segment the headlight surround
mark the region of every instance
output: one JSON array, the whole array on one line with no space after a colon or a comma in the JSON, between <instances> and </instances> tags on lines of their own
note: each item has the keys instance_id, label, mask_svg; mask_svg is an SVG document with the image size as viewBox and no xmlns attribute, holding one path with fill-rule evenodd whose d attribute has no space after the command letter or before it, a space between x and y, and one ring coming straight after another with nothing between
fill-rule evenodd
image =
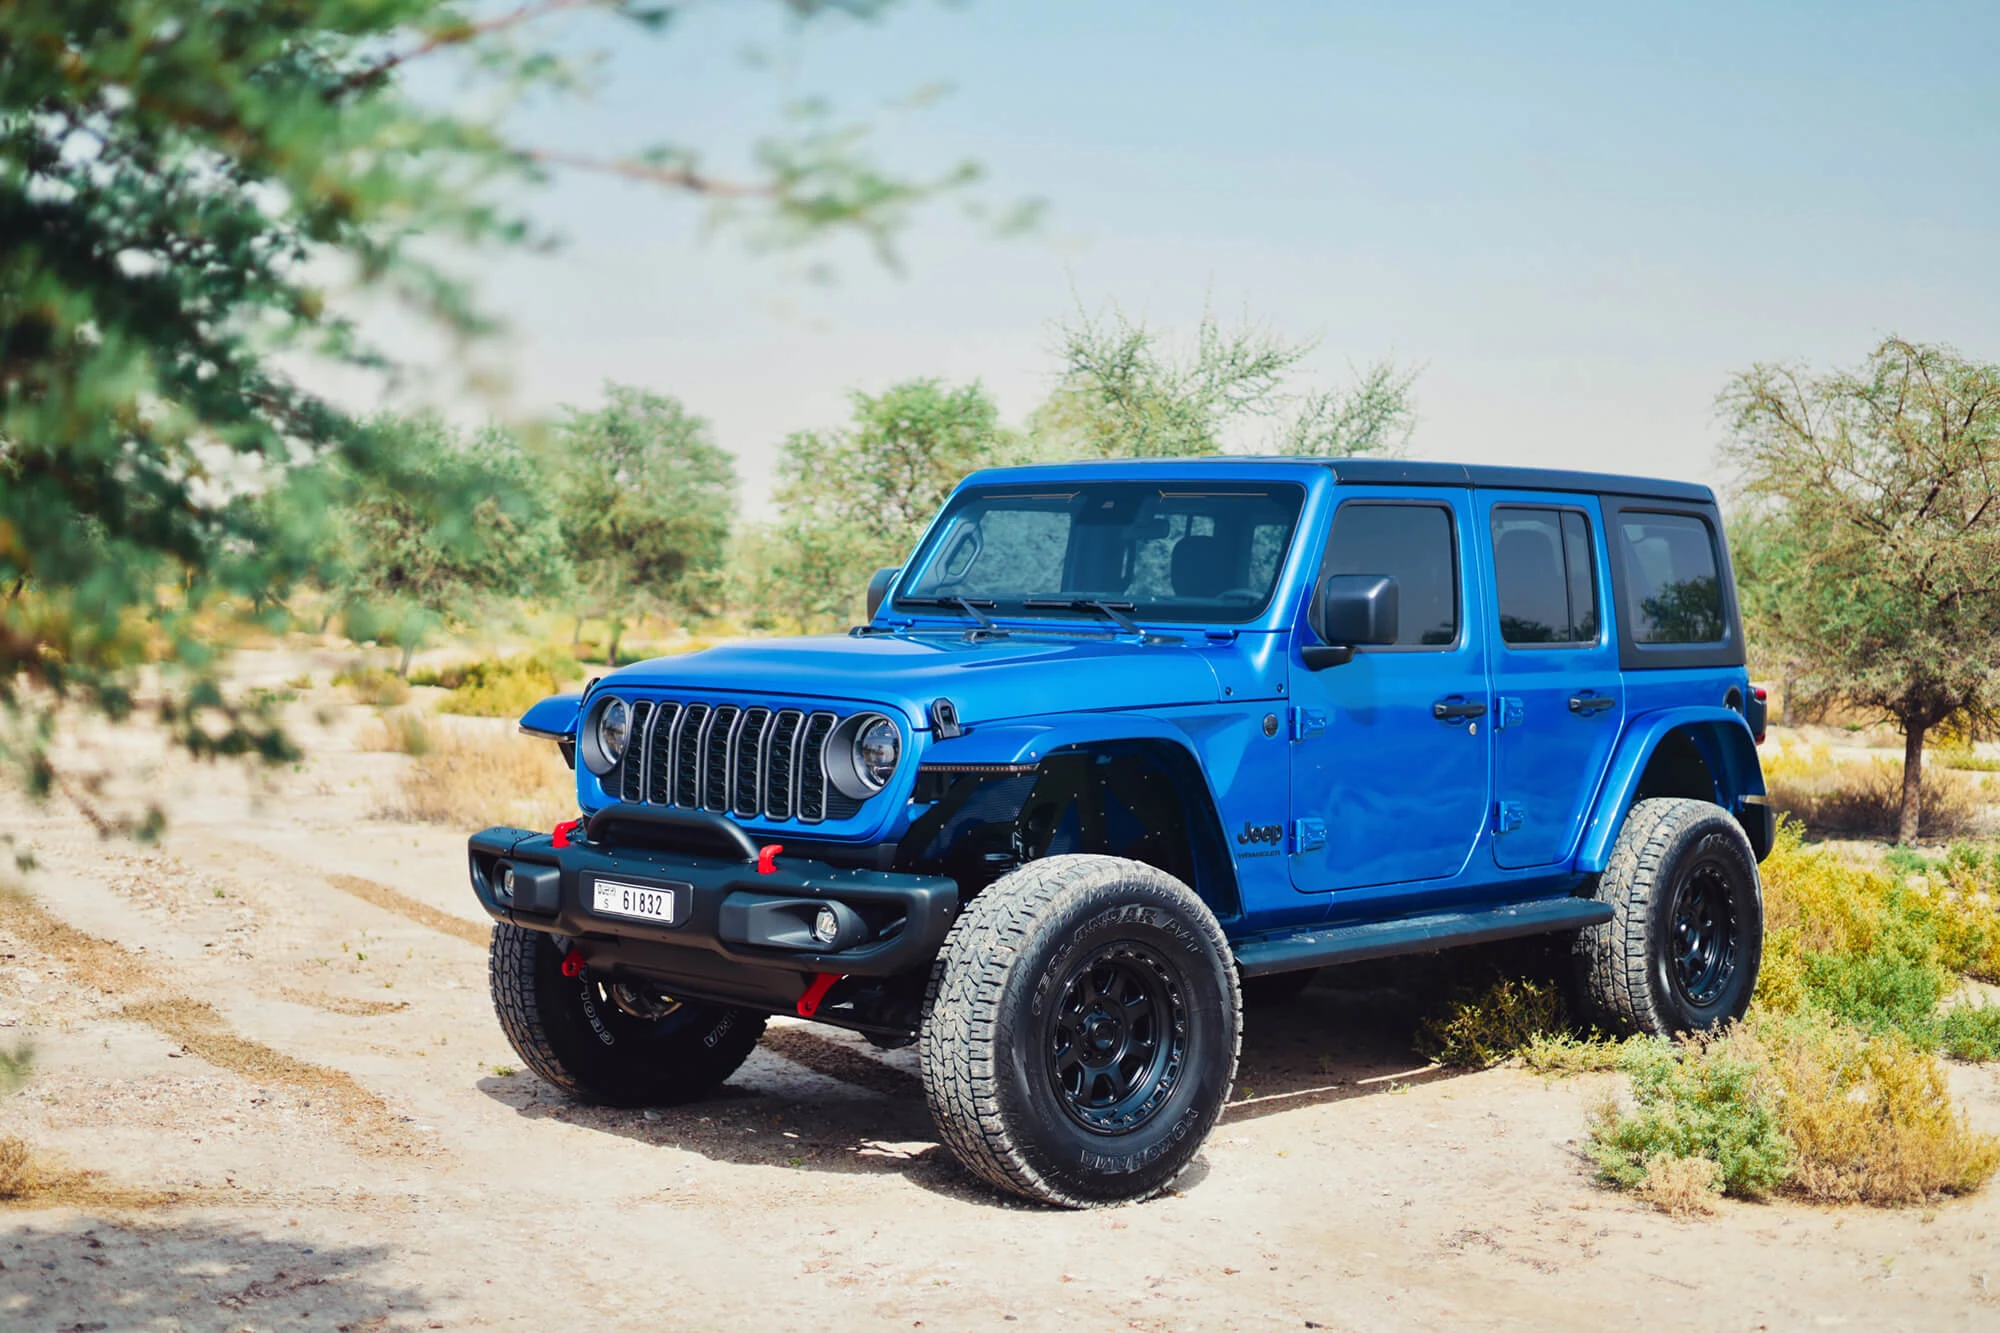
<instances>
[{"instance_id":1,"label":"headlight surround","mask_svg":"<svg viewBox=\"0 0 2000 1333\"><path fill-rule=\"evenodd\" d=\"M902 746L901 732L893 720L882 714L870 712L852 715L841 722L829 736L825 752L827 773L832 784L840 793L854 800L865 800L882 791L893 777L900 762Z\"/></svg>"},{"instance_id":2,"label":"headlight surround","mask_svg":"<svg viewBox=\"0 0 2000 1333\"><path fill-rule=\"evenodd\" d=\"M616 768L630 743L633 712L629 702L617 696L604 696L592 702L579 729L578 755L589 771L600 777L606 776Z\"/></svg>"}]
</instances>

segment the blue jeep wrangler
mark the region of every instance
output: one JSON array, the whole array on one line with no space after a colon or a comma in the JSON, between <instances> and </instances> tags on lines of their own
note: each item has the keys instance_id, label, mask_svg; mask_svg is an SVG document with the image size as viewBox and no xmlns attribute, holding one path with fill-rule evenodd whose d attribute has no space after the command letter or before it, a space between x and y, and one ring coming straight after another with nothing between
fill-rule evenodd
<instances>
[{"instance_id":1,"label":"blue jeep wrangler","mask_svg":"<svg viewBox=\"0 0 2000 1333\"><path fill-rule=\"evenodd\" d=\"M905 566L870 581L870 621L843 635L740 644L633 665L531 709L522 729L554 740L575 768L582 818L549 833L492 827L469 840L472 886L495 922L489 970L499 1020L527 1066L585 1100L627 1106L697 1098L729 1077L758 1041L768 1014L793 1014L920 1049L923 1083L943 1141L967 1168L997 1187L1058 1205L1091 1206L1152 1196L1185 1169L1224 1107L1237 1063L1243 985L1334 964L1542 933L1569 935L1586 1016L1611 1030L1680 1035L1739 1017L1755 985L1763 937L1759 865L1774 839L1757 752L1765 705L1748 680L1737 600L1714 498L1705 487L1608 475L1388 461L1229 458L1039 466L975 473L956 490Z\"/></svg>"}]
</instances>

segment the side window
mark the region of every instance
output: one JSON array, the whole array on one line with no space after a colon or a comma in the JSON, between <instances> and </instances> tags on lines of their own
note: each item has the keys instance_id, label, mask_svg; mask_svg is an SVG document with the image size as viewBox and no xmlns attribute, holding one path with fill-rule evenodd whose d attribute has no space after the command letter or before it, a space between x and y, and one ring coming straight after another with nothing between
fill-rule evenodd
<instances>
[{"instance_id":1,"label":"side window","mask_svg":"<svg viewBox=\"0 0 2000 1333\"><path fill-rule=\"evenodd\" d=\"M1459 623L1458 568L1451 511L1438 505L1347 501L1336 512L1323 566L1323 574L1385 574L1398 580L1399 646L1449 646L1457 640Z\"/></svg>"},{"instance_id":2,"label":"side window","mask_svg":"<svg viewBox=\"0 0 2000 1333\"><path fill-rule=\"evenodd\" d=\"M1500 630L1503 642L1510 645L1579 645L1595 643L1598 633L1596 570L1588 518L1579 511L1497 505L1492 512L1492 532Z\"/></svg>"},{"instance_id":3,"label":"side window","mask_svg":"<svg viewBox=\"0 0 2000 1333\"><path fill-rule=\"evenodd\" d=\"M1715 644L1727 637L1714 537L1706 521L1694 515L1626 512L1618 519L1626 570L1629 574L1626 611L1634 641L1643 644Z\"/></svg>"}]
</instances>

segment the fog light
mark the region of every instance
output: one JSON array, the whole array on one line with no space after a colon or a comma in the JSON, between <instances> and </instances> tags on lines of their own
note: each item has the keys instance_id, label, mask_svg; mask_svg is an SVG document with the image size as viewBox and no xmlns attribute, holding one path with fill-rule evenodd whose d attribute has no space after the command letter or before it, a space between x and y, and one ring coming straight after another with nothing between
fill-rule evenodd
<instances>
[{"instance_id":1,"label":"fog light","mask_svg":"<svg viewBox=\"0 0 2000 1333\"><path fill-rule=\"evenodd\" d=\"M839 918L832 908L823 906L817 910L812 929L812 935L815 941L821 944L831 944L838 938L840 926Z\"/></svg>"}]
</instances>

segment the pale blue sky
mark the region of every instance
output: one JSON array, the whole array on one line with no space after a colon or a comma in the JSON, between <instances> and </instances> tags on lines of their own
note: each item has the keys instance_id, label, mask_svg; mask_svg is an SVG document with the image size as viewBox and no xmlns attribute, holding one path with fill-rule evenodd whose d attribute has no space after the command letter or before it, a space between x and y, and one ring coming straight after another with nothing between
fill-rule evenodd
<instances>
[{"instance_id":1,"label":"pale blue sky","mask_svg":"<svg viewBox=\"0 0 2000 1333\"><path fill-rule=\"evenodd\" d=\"M534 207L567 244L551 258L511 257L486 267L483 290L513 328L504 348L514 411L591 400L605 377L680 395L742 459L746 501L761 509L772 450L787 430L842 420L845 392L923 374L985 381L1015 421L1048 389L1050 324L1075 308L1114 302L1170 332L1188 331L1205 303L1323 343L1312 368L1325 379L1385 354L1418 368L1418 457L1631 470L1715 482L1713 397L1730 371L1762 358L1851 363L1891 331L2000 360L2000 6L1990 4L1206 4L1097 0L981 0L962 6L909 3L876 25L820 24L793 38L754 7L713 6L654 40L611 28L566 29L575 41L619 43L592 100L537 109L523 130L537 141L605 153L670 136L718 147L718 164L763 125L785 91L822 93L860 114L936 79L952 94L884 127L883 154L914 173L973 156L989 168L986 197L1044 196L1050 211L1038 236L996 242L940 206L908 232L900 277L842 249L838 286L799 281L792 259L747 257L730 237L701 240L698 210L644 187L570 175ZM777 70L746 70L736 55L755 42L779 56Z\"/></svg>"}]
</instances>

